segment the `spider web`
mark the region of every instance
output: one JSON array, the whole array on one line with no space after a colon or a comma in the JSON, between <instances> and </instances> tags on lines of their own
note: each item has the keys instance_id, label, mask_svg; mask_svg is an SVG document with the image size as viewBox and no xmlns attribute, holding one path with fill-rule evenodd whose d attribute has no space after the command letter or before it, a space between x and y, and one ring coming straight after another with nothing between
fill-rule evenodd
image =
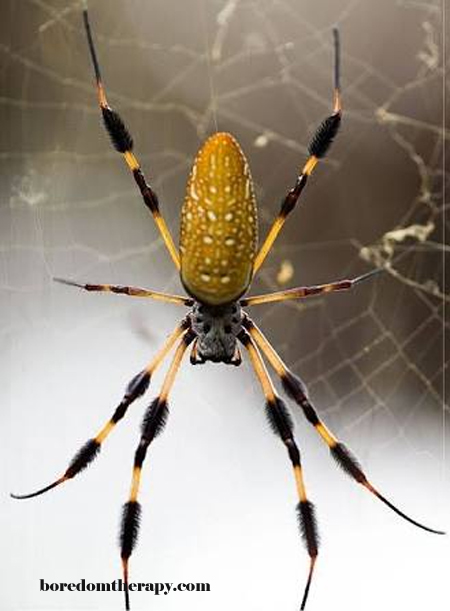
<instances>
[{"instance_id":1,"label":"spider web","mask_svg":"<svg viewBox=\"0 0 450 611\"><path fill-rule=\"evenodd\" d=\"M404 508L438 526L448 505L447 409L445 395L448 290L445 284L446 175L444 147L449 135L443 120L446 88L442 9L439 2L339 0L322 3L288 0L190 0L186 3L91 0L90 10L109 101L122 113L134 136L137 154L162 203L162 209L175 237L187 174L202 139L217 129L234 133L247 155L255 178L263 236L305 158L309 137L331 108L332 26L338 23L342 37L344 119L342 132L324 163L319 166L252 288L253 293L352 277L376 267L385 271L352 292L299 302L255 307L251 313L292 369L304 379L324 420L361 458L368 471ZM179 280L133 183L102 131L80 15L81 1L4 0L0 42L2 91L0 293L1 297L3 473L6 491L35 486L66 464L71 452L108 418L127 380L146 363L182 313L175 307L111 296L87 295L53 284L52 276L150 287L180 293ZM144 516L150 534L136 550L136 581L212 581L212 594L165 596L163 608L227 608L238 600L251 609L294 608L298 595L299 545L292 535L292 485L283 450L264 430L260 391L248 365L237 371L209 366L183 369L173 392L171 425L155 452L155 470L150 464L145 502L151 506ZM38 593L38 577L52 581L111 580L119 575L114 540L119 503L125 498L140 412L137 407L104 450L103 465L95 465L85 480L37 504L2 503L1 512L10 525L7 540L9 586L1 593L3 608L118 608L121 602L104 594L74 595ZM376 609L388 597L407 609L439 608L444 584L442 543L419 538L335 473L319 441L295 413L309 487L318 507L324 540L322 565L311 595L310 610L338 600L349 609ZM183 448L187 473L181 468L170 447ZM80 571L94 548L98 554ZM425 587L412 588L423 577ZM367 564L358 568L358 554Z\"/></svg>"}]
</instances>

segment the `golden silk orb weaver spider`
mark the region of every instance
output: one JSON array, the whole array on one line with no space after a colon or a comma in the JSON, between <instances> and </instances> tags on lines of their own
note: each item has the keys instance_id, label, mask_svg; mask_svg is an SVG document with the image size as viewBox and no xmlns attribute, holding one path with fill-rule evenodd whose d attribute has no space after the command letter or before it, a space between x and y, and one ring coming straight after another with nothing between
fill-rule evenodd
<instances>
[{"instance_id":1,"label":"golden silk orb weaver spider","mask_svg":"<svg viewBox=\"0 0 450 611\"><path fill-rule=\"evenodd\" d=\"M286 405L277 393L265 365L264 357L279 378L285 393L297 405L328 447L333 457L344 472L401 517L420 528L436 534L445 534L421 524L401 511L382 495L367 478L357 459L321 421L302 382L286 365L258 327L243 309L249 306L305 298L312 295L348 290L377 273L378 269L357 277L319 285L302 287L256 296L244 297L254 276L268 255L289 214L293 211L310 175L327 152L340 126L342 112L340 89L340 52L338 31L334 29L334 101L332 113L318 127L309 145L309 156L293 186L282 201L280 211L258 251L257 207L249 165L237 141L229 133L215 133L201 146L191 170L181 215L180 247L178 251L160 211L158 198L144 176L139 162L133 151L133 140L119 114L108 105L93 40L87 9L82 14L95 75L98 99L104 123L115 149L122 154L137 184L145 204L151 213L189 296L171 295L137 287L78 283L70 280L55 279L60 282L90 291L103 291L154 299L186 306L190 309L150 363L130 381L118 406L105 426L78 451L63 474L50 484L30 494L11 496L21 499L37 496L75 477L95 459L103 443L134 401L147 391L152 375L174 347L174 354L158 396L151 402L144 416L139 443L135 453L129 497L123 508L120 541L126 610L130 610L128 562L137 541L141 509L138 500L142 469L149 446L163 429L168 416L168 397L184 355L189 346L191 364L200 364L208 361L237 365L241 363L240 344L248 355L265 396L267 416L272 429L285 445L292 467L298 499L297 511L300 529L309 557L309 568L300 608L305 609L318 553L319 542L314 507L307 495L299 449L295 440L293 422Z\"/></svg>"}]
</instances>

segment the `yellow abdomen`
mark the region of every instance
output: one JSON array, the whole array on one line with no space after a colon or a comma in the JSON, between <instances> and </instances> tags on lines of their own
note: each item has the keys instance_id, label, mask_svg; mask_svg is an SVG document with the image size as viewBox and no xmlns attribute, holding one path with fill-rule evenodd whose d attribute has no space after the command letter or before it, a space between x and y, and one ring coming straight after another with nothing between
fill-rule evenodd
<instances>
[{"instance_id":1,"label":"yellow abdomen","mask_svg":"<svg viewBox=\"0 0 450 611\"><path fill-rule=\"evenodd\" d=\"M251 281L258 237L257 209L252 179L247 161L237 141L229 133L216 133L207 140L197 154L189 179L181 216L180 244L181 280L189 294L199 301L211 305L221 305L235 300L246 291Z\"/></svg>"}]
</instances>

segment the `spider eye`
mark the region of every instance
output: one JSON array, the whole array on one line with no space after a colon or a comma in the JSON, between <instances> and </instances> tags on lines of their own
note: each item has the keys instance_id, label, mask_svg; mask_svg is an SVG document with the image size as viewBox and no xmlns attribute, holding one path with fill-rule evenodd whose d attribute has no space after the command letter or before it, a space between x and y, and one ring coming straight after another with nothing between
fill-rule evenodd
<instances>
[{"instance_id":1,"label":"spider eye","mask_svg":"<svg viewBox=\"0 0 450 611\"><path fill-rule=\"evenodd\" d=\"M227 324L224 326L224 330L226 334L230 334L232 332L232 328L231 325Z\"/></svg>"},{"instance_id":2,"label":"spider eye","mask_svg":"<svg viewBox=\"0 0 450 611\"><path fill-rule=\"evenodd\" d=\"M205 334L209 333L209 332L211 329L211 325L209 323L205 323L203 327L203 330Z\"/></svg>"}]
</instances>

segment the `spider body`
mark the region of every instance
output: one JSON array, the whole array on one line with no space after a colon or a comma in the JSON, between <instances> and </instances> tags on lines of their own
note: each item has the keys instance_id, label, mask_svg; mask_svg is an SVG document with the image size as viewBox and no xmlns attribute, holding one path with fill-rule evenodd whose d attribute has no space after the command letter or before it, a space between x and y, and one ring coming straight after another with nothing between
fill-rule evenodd
<instances>
[{"instance_id":1,"label":"spider body","mask_svg":"<svg viewBox=\"0 0 450 611\"><path fill-rule=\"evenodd\" d=\"M109 107L102 81L86 8L83 15L96 80L99 105L113 145L122 155L137 184L144 202L151 213L189 297L171 295L137 287L105 284L86 284L65 280L60 282L88 290L118 293L136 297L144 297L191 307L151 361L129 383L119 404L110 418L94 437L88 440L75 455L64 473L50 484L30 494L12 496L16 498L28 498L40 495L75 477L97 457L102 444L126 414L130 405L146 392L154 373L174 347L174 354L160 390L145 412L139 442L135 452L129 497L123 508L120 541L126 609L130 609L128 571L129 560L137 540L140 516L139 491L142 471L149 447L163 429L168 416L168 397L185 353L191 346L191 363L217 362L239 365L241 361L238 343L244 347L264 394L268 419L272 429L284 445L292 468L298 501L297 510L300 529L309 557L309 570L300 609L305 607L318 554L319 542L314 507L307 495L300 450L295 437L293 420L284 402L278 394L265 365L264 357L279 379L286 395L295 403L345 473L405 520L426 531L443 534L416 521L401 511L382 495L368 479L357 460L341 441L322 422L301 380L288 368L262 332L242 308L249 306L283 301L350 289L379 272L380 268L354 278L319 285L299 287L268 294L241 298L271 249L288 216L293 210L317 163L326 153L339 128L341 117L339 74L339 36L334 30L335 71L334 106L332 114L321 123L310 142L309 155L293 186L282 200L280 210L261 247L257 253L257 213L253 185L248 164L237 142L229 133L218 133L211 136L199 150L190 175L181 217L180 250L176 248L169 230L160 211L158 198L146 180L133 150L133 140L118 113Z\"/></svg>"},{"instance_id":2,"label":"spider body","mask_svg":"<svg viewBox=\"0 0 450 611\"><path fill-rule=\"evenodd\" d=\"M196 336L191 355L191 364L199 364L209 361L220 363L239 365L241 361L236 339L242 330L242 312L238 299L248 288L251 281L257 245L258 228L257 211L252 178L247 160L236 139L230 133L220 132L209 137L196 155L187 185L186 194L181 214L180 245L180 279L187 292L195 299L194 306L189 315L193 330Z\"/></svg>"},{"instance_id":3,"label":"spider body","mask_svg":"<svg viewBox=\"0 0 450 611\"><path fill-rule=\"evenodd\" d=\"M253 183L248 163L236 139L228 133L214 133L201 147L196 157L188 180L186 194L181 214L180 245L180 278L187 292L200 302L212 306L228 304L238 299L248 288L252 277L258 237L258 218Z\"/></svg>"}]
</instances>

